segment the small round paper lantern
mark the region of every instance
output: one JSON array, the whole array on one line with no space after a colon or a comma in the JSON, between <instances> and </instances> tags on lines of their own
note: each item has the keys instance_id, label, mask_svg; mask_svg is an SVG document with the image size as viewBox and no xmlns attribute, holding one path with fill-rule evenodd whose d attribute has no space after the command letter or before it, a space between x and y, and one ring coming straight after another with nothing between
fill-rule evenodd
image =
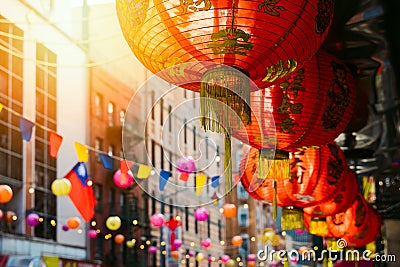
<instances>
[{"instance_id":1,"label":"small round paper lantern","mask_svg":"<svg viewBox=\"0 0 400 267\"><path fill-rule=\"evenodd\" d=\"M121 226L121 219L117 216L111 216L107 218L106 222L106 226L109 230L114 231L118 230Z\"/></svg>"},{"instance_id":2,"label":"small round paper lantern","mask_svg":"<svg viewBox=\"0 0 400 267\"><path fill-rule=\"evenodd\" d=\"M235 236L233 236L231 241L232 243L232 245L236 246L240 246L243 242L242 237L237 235Z\"/></svg>"},{"instance_id":3,"label":"small round paper lantern","mask_svg":"<svg viewBox=\"0 0 400 267\"><path fill-rule=\"evenodd\" d=\"M205 257L203 253L201 253L201 252L197 254L195 258L197 262L201 262L204 261Z\"/></svg>"},{"instance_id":4,"label":"small round paper lantern","mask_svg":"<svg viewBox=\"0 0 400 267\"><path fill-rule=\"evenodd\" d=\"M62 225L62 230L66 232L69 231L69 228L67 224L63 224L65 225Z\"/></svg>"},{"instance_id":5,"label":"small round paper lantern","mask_svg":"<svg viewBox=\"0 0 400 267\"><path fill-rule=\"evenodd\" d=\"M3 215L4 215L2 210L0 208L0 221L3 217Z\"/></svg>"},{"instance_id":6,"label":"small round paper lantern","mask_svg":"<svg viewBox=\"0 0 400 267\"><path fill-rule=\"evenodd\" d=\"M269 265L270 267L274 267L278 266L278 265L277 261L273 260L274 261L271 261Z\"/></svg>"},{"instance_id":7,"label":"small round paper lantern","mask_svg":"<svg viewBox=\"0 0 400 267\"><path fill-rule=\"evenodd\" d=\"M70 228L68 229L75 229L79 227L80 225L80 219L77 217L72 217L68 219L66 224L68 224L66 225Z\"/></svg>"},{"instance_id":8,"label":"small round paper lantern","mask_svg":"<svg viewBox=\"0 0 400 267\"><path fill-rule=\"evenodd\" d=\"M228 255L224 255L221 257L221 261L225 264L230 260L230 256Z\"/></svg>"},{"instance_id":9,"label":"small round paper lantern","mask_svg":"<svg viewBox=\"0 0 400 267\"><path fill-rule=\"evenodd\" d=\"M5 222L10 223L18 219L17 218L17 217L15 212L11 211L6 211L4 217Z\"/></svg>"},{"instance_id":10,"label":"small round paper lantern","mask_svg":"<svg viewBox=\"0 0 400 267\"><path fill-rule=\"evenodd\" d=\"M208 258L208 263L212 263L214 261L214 257L210 256Z\"/></svg>"},{"instance_id":11,"label":"small round paper lantern","mask_svg":"<svg viewBox=\"0 0 400 267\"><path fill-rule=\"evenodd\" d=\"M155 254L157 251L157 247L155 246L150 246L148 250L150 254Z\"/></svg>"},{"instance_id":12,"label":"small round paper lantern","mask_svg":"<svg viewBox=\"0 0 400 267\"><path fill-rule=\"evenodd\" d=\"M256 255L254 254L248 254L247 256L247 260L250 261L256 261Z\"/></svg>"},{"instance_id":13,"label":"small round paper lantern","mask_svg":"<svg viewBox=\"0 0 400 267\"><path fill-rule=\"evenodd\" d=\"M182 245L183 244L181 240L177 239L175 239L173 243L173 247L174 245L175 249L179 249Z\"/></svg>"},{"instance_id":14,"label":"small round paper lantern","mask_svg":"<svg viewBox=\"0 0 400 267\"><path fill-rule=\"evenodd\" d=\"M256 265L255 261L248 261L247 263L247 267L255 267Z\"/></svg>"},{"instance_id":15,"label":"small round paper lantern","mask_svg":"<svg viewBox=\"0 0 400 267\"><path fill-rule=\"evenodd\" d=\"M227 267L234 267L235 265L235 261L232 259L230 259L226 264Z\"/></svg>"},{"instance_id":16,"label":"small round paper lantern","mask_svg":"<svg viewBox=\"0 0 400 267\"><path fill-rule=\"evenodd\" d=\"M207 248L209 248L211 245L211 240L207 238L207 239L202 240L201 243L202 247Z\"/></svg>"},{"instance_id":17,"label":"small round paper lantern","mask_svg":"<svg viewBox=\"0 0 400 267\"><path fill-rule=\"evenodd\" d=\"M159 227L163 226L163 225L165 221L164 215L160 213L156 214L153 214L150 219L151 224L155 227Z\"/></svg>"},{"instance_id":18,"label":"small round paper lantern","mask_svg":"<svg viewBox=\"0 0 400 267\"><path fill-rule=\"evenodd\" d=\"M52 182L51 189L54 195L59 196L65 196L69 194L71 190L71 183L68 178L63 178L61 179L57 179Z\"/></svg>"},{"instance_id":19,"label":"small round paper lantern","mask_svg":"<svg viewBox=\"0 0 400 267\"><path fill-rule=\"evenodd\" d=\"M228 203L223 206L223 210L222 215L226 218L231 218L235 216L236 216L237 212L237 209L235 205L233 204Z\"/></svg>"},{"instance_id":20,"label":"small round paper lantern","mask_svg":"<svg viewBox=\"0 0 400 267\"><path fill-rule=\"evenodd\" d=\"M34 213L31 213L27 215L27 221L26 221L29 226L35 227L35 226L39 225L40 221L39 220L40 218L38 214Z\"/></svg>"},{"instance_id":21,"label":"small round paper lantern","mask_svg":"<svg viewBox=\"0 0 400 267\"><path fill-rule=\"evenodd\" d=\"M114 242L118 244L122 244L123 243L125 239L124 235L120 234L117 234L114 238Z\"/></svg>"},{"instance_id":22,"label":"small round paper lantern","mask_svg":"<svg viewBox=\"0 0 400 267\"><path fill-rule=\"evenodd\" d=\"M129 241L126 241L126 246L129 248L133 248L135 244L135 242L131 240L127 240Z\"/></svg>"},{"instance_id":23,"label":"small round paper lantern","mask_svg":"<svg viewBox=\"0 0 400 267\"><path fill-rule=\"evenodd\" d=\"M304 234L304 230L302 229L294 229L294 232L298 235L303 235Z\"/></svg>"},{"instance_id":24,"label":"small round paper lantern","mask_svg":"<svg viewBox=\"0 0 400 267\"><path fill-rule=\"evenodd\" d=\"M199 208L195 210L194 215L195 219L198 221L206 221L208 219L209 215L208 211L204 208Z\"/></svg>"},{"instance_id":25,"label":"small round paper lantern","mask_svg":"<svg viewBox=\"0 0 400 267\"><path fill-rule=\"evenodd\" d=\"M289 258L290 263L296 264L299 260L297 256L293 255L292 254Z\"/></svg>"},{"instance_id":26,"label":"small round paper lantern","mask_svg":"<svg viewBox=\"0 0 400 267\"><path fill-rule=\"evenodd\" d=\"M196 171L196 165L194 160L190 157L184 157L179 159L176 165L176 169L181 173L190 174Z\"/></svg>"},{"instance_id":27,"label":"small round paper lantern","mask_svg":"<svg viewBox=\"0 0 400 267\"><path fill-rule=\"evenodd\" d=\"M175 259L179 259L180 255L181 254L177 251L171 251L170 256L171 254L171 257Z\"/></svg>"},{"instance_id":28,"label":"small round paper lantern","mask_svg":"<svg viewBox=\"0 0 400 267\"><path fill-rule=\"evenodd\" d=\"M134 179L129 170L127 174L126 173L122 173L121 170L117 170L114 174L113 179L115 185L120 188L127 188L133 184Z\"/></svg>"},{"instance_id":29,"label":"small round paper lantern","mask_svg":"<svg viewBox=\"0 0 400 267\"><path fill-rule=\"evenodd\" d=\"M195 252L191 250L189 250L188 253L189 257L191 257L195 256Z\"/></svg>"},{"instance_id":30,"label":"small round paper lantern","mask_svg":"<svg viewBox=\"0 0 400 267\"><path fill-rule=\"evenodd\" d=\"M95 239L97 237L97 233L96 230L91 229L91 230L88 231L88 237L91 239Z\"/></svg>"},{"instance_id":31,"label":"small round paper lantern","mask_svg":"<svg viewBox=\"0 0 400 267\"><path fill-rule=\"evenodd\" d=\"M0 203L5 203L9 202L12 198L13 196L13 192L10 186L3 184L1 185L0 186Z\"/></svg>"}]
</instances>

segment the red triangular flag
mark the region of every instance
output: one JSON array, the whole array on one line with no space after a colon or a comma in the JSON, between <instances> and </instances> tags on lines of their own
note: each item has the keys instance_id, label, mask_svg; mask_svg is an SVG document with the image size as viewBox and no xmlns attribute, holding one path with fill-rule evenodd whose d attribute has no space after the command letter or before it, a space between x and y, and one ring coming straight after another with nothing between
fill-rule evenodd
<instances>
[{"instance_id":1,"label":"red triangular flag","mask_svg":"<svg viewBox=\"0 0 400 267\"><path fill-rule=\"evenodd\" d=\"M179 179L185 182L187 182L189 178L189 174L187 173L181 173Z\"/></svg>"},{"instance_id":2,"label":"red triangular flag","mask_svg":"<svg viewBox=\"0 0 400 267\"><path fill-rule=\"evenodd\" d=\"M120 167L121 173L127 174L129 170L131 170L133 166L133 162L132 162L124 159L120 161Z\"/></svg>"},{"instance_id":3,"label":"red triangular flag","mask_svg":"<svg viewBox=\"0 0 400 267\"><path fill-rule=\"evenodd\" d=\"M50 156L54 158L58 158L57 157L58 152L63 140L63 137L60 135L52 131L49 131L48 134L49 152Z\"/></svg>"}]
</instances>

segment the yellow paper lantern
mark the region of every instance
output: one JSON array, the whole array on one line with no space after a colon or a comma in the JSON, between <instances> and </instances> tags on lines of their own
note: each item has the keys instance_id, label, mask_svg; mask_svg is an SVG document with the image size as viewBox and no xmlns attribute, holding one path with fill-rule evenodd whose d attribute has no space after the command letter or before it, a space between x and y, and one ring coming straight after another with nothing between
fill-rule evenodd
<instances>
[{"instance_id":1,"label":"yellow paper lantern","mask_svg":"<svg viewBox=\"0 0 400 267\"><path fill-rule=\"evenodd\" d=\"M121 219L117 216L111 216L107 218L106 222L106 226L109 230L114 231L118 230L121 226Z\"/></svg>"},{"instance_id":2,"label":"yellow paper lantern","mask_svg":"<svg viewBox=\"0 0 400 267\"><path fill-rule=\"evenodd\" d=\"M64 196L69 194L71 190L71 183L68 179L64 178L60 179L58 179L54 180L51 186L51 189L54 195L59 196Z\"/></svg>"},{"instance_id":3,"label":"yellow paper lantern","mask_svg":"<svg viewBox=\"0 0 400 267\"><path fill-rule=\"evenodd\" d=\"M129 248L135 247L134 246L135 244L136 243L131 240L129 240L126 242L126 246Z\"/></svg>"},{"instance_id":4,"label":"yellow paper lantern","mask_svg":"<svg viewBox=\"0 0 400 267\"><path fill-rule=\"evenodd\" d=\"M196 256L196 261L201 262L205 259L205 257L203 253L198 253Z\"/></svg>"}]
</instances>

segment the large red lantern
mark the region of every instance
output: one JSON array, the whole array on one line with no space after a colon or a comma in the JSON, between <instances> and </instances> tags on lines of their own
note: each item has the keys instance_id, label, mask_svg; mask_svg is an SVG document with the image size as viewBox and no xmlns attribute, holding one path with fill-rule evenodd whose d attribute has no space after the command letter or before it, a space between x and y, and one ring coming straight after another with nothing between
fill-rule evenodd
<instances>
[{"instance_id":1,"label":"large red lantern","mask_svg":"<svg viewBox=\"0 0 400 267\"><path fill-rule=\"evenodd\" d=\"M334 0L301 0L294 2L278 0L274 1L214 0L187 1L177 0L147 0L143 1L125 0L117 0L116 4L118 17L124 36L137 58L150 70L155 73L172 66L186 62L199 62L204 61L224 64L238 69L250 77L260 88L264 88L283 79L285 75L297 69L317 51L328 33L333 15L334 5ZM196 70L207 75L208 68L199 64ZM210 73L215 73L213 68Z\"/></svg>"},{"instance_id":2,"label":"large red lantern","mask_svg":"<svg viewBox=\"0 0 400 267\"><path fill-rule=\"evenodd\" d=\"M334 140L345 128L351 118L355 97L355 82L349 70L342 61L321 50L298 71L288 76L284 82L251 94L252 123L244 127L232 130L232 135L242 141L260 149L276 148L275 159L288 159L288 152L301 150L312 147L318 147ZM274 157L273 153L262 153L261 157L265 159L272 168L282 169L284 165L279 161L268 162ZM284 178L288 178L289 173L287 164Z\"/></svg>"},{"instance_id":3,"label":"large red lantern","mask_svg":"<svg viewBox=\"0 0 400 267\"><path fill-rule=\"evenodd\" d=\"M241 180L243 185L252 197L261 200L265 200L274 201L274 191L276 188L277 201L277 205L282 206L286 206L291 205L303 208L312 206L323 203L332 197L342 184L346 178L348 168L345 156L338 146L330 143L319 148L306 150L299 152L291 153L290 166L290 179L282 180L277 180L274 175L269 174L265 177L260 177L258 172L259 162L259 153L257 149L251 148L248 154L242 158L241 163L240 170L242 174Z\"/></svg>"},{"instance_id":4,"label":"large red lantern","mask_svg":"<svg viewBox=\"0 0 400 267\"><path fill-rule=\"evenodd\" d=\"M346 169L345 172L343 181L339 185L337 190L329 200L325 202L315 206L309 207L303 209L304 213L308 213L313 217L325 217L334 215L340 213L344 211L351 206L355 199L358 191L358 184L355 172L350 169Z\"/></svg>"},{"instance_id":5,"label":"large red lantern","mask_svg":"<svg viewBox=\"0 0 400 267\"><path fill-rule=\"evenodd\" d=\"M312 58L327 35L333 16L334 0L300 0L295 2L283 1L206 0L194 1L170 0L150 0L137 2L133 0L117 0L116 5L118 17L124 36L137 58L150 70L155 73L169 68L169 73L160 74L168 81L194 91L200 91L201 100L201 124L204 129L225 134L225 167L227 180L226 187L231 187L230 140L234 127L231 126L231 115L227 118L225 110L229 108L235 111L241 122L246 125L251 123L250 92L284 81L287 75L296 71L308 60Z\"/></svg>"}]
</instances>

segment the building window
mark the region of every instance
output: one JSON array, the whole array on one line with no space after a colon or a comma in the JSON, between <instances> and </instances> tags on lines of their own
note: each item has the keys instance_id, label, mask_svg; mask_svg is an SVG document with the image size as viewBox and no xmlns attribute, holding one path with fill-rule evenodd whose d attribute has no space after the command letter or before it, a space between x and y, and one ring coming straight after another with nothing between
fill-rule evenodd
<instances>
[{"instance_id":1,"label":"building window","mask_svg":"<svg viewBox=\"0 0 400 267\"><path fill-rule=\"evenodd\" d=\"M196 137L197 131L196 133L196 128L194 125L193 130L193 150L196 150Z\"/></svg>"},{"instance_id":2,"label":"building window","mask_svg":"<svg viewBox=\"0 0 400 267\"><path fill-rule=\"evenodd\" d=\"M240 247L239 248L239 254L243 260L249 253L250 247L249 240L249 236L247 235L241 235L243 241Z\"/></svg>"},{"instance_id":3,"label":"building window","mask_svg":"<svg viewBox=\"0 0 400 267\"><path fill-rule=\"evenodd\" d=\"M153 167L156 167L155 154L155 143L152 139L151 141L151 165L152 163Z\"/></svg>"},{"instance_id":4,"label":"building window","mask_svg":"<svg viewBox=\"0 0 400 267\"><path fill-rule=\"evenodd\" d=\"M238 183L237 190L239 200L240 199L248 199L248 193L242 184L243 183Z\"/></svg>"},{"instance_id":5,"label":"building window","mask_svg":"<svg viewBox=\"0 0 400 267\"><path fill-rule=\"evenodd\" d=\"M248 208L244 208L243 206L239 206L238 209L238 225L241 226L247 227L249 223L249 212Z\"/></svg>"},{"instance_id":6,"label":"building window","mask_svg":"<svg viewBox=\"0 0 400 267\"><path fill-rule=\"evenodd\" d=\"M260 207L256 207L256 225L260 225L258 226L262 225L261 216L261 212Z\"/></svg>"},{"instance_id":7,"label":"building window","mask_svg":"<svg viewBox=\"0 0 400 267\"><path fill-rule=\"evenodd\" d=\"M96 160L96 161L100 162L101 160L100 151L102 151L103 147L103 140L100 138L96 138L95 140Z\"/></svg>"},{"instance_id":8,"label":"building window","mask_svg":"<svg viewBox=\"0 0 400 267\"><path fill-rule=\"evenodd\" d=\"M95 113L96 117L100 118L101 120L103 117L103 96L101 94L97 93L96 92L95 99Z\"/></svg>"},{"instance_id":9,"label":"building window","mask_svg":"<svg viewBox=\"0 0 400 267\"><path fill-rule=\"evenodd\" d=\"M107 110L108 114L108 124L110 127L115 125L115 121L114 116L115 105L111 102L110 103L109 101Z\"/></svg>"},{"instance_id":10,"label":"building window","mask_svg":"<svg viewBox=\"0 0 400 267\"><path fill-rule=\"evenodd\" d=\"M119 119L121 127L123 125L124 125L126 111L123 109L121 111L120 109L119 115Z\"/></svg>"},{"instance_id":11,"label":"building window","mask_svg":"<svg viewBox=\"0 0 400 267\"><path fill-rule=\"evenodd\" d=\"M109 145L108 148L108 154L110 157L114 155L114 151L115 151L114 145Z\"/></svg>"},{"instance_id":12,"label":"building window","mask_svg":"<svg viewBox=\"0 0 400 267\"><path fill-rule=\"evenodd\" d=\"M186 231L189 231L189 212L188 207L185 207L185 227Z\"/></svg>"},{"instance_id":13,"label":"building window","mask_svg":"<svg viewBox=\"0 0 400 267\"><path fill-rule=\"evenodd\" d=\"M35 194L35 205L34 210L39 213L43 219L43 223L39 224L35 229L35 236L43 238L56 240L56 227L52 226L52 221L57 219L57 199L51 192L51 183L57 176L57 160L49 156L48 149L48 131L43 130L41 127L37 127L35 133L35 175L36 179ZM36 48L36 57L37 61L36 68L36 122L44 127L53 131L57 131L57 69L49 66L57 63L57 56L43 44L37 43ZM42 61L51 64L40 64Z\"/></svg>"},{"instance_id":14,"label":"building window","mask_svg":"<svg viewBox=\"0 0 400 267\"><path fill-rule=\"evenodd\" d=\"M156 212L156 199L153 197L151 197L151 206L152 214L155 214ZM152 196L155 196L155 192L153 190L152 192Z\"/></svg>"},{"instance_id":15,"label":"building window","mask_svg":"<svg viewBox=\"0 0 400 267\"><path fill-rule=\"evenodd\" d=\"M160 125L162 126L164 122L164 109L163 111L164 107L164 101L162 98L160 101Z\"/></svg>"},{"instance_id":16,"label":"building window","mask_svg":"<svg viewBox=\"0 0 400 267\"><path fill-rule=\"evenodd\" d=\"M172 106L170 104L168 107L168 128L170 133L172 130L172 118L171 114L172 110Z\"/></svg>"},{"instance_id":17,"label":"building window","mask_svg":"<svg viewBox=\"0 0 400 267\"><path fill-rule=\"evenodd\" d=\"M185 117L184 122L184 144L187 144L187 121Z\"/></svg>"},{"instance_id":18,"label":"building window","mask_svg":"<svg viewBox=\"0 0 400 267\"><path fill-rule=\"evenodd\" d=\"M155 92L153 91L151 91L151 101L150 105L152 106L151 111L151 119L154 120L155 120L155 113L154 109L155 101Z\"/></svg>"},{"instance_id":19,"label":"building window","mask_svg":"<svg viewBox=\"0 0 400 267\"><path fill-rule=\"evenodd\" d=\"M162 146L160 146L160 155L161 167L160 165L161 169L164 169L164 150Z\"/></svg>"},{"instance_id":20,"label":"building window","mask_svg":"<svg viewBox=\"0 0 400 267\"><path fill-rule=\"evenodd\" d=\"M221 240L222 240L222 227L221 220L218 220L218 239Z\"/></svg>"},{"instance_id":21,"label":"building window","mask_svg":"<svg viewBox=\"0 0 400 267\"><path fill-rule=\"evenodd\" d=\"M171 171L172 173L173 169L173 155L171 151L169 151L169 171Z\"/></svg>"},{"instance_id":22,"label":"building window","mask_svg":"<svg viewBox=\"0 0 400 267\"><path fill-rule=\"evenodd\" d=\"M211 230L211 224L210 226L211 222L210 215L211 215L210 213L207 219L207 234L208 238L210 238Z\"/></svg>"},{"instance_id":23,"label":"building window","mask_svg":"<svg viewBox=\"0 0 400 267\"><path fill-rule=\"evenodd\" d=\"M23 40L24 34L22 30L17 27L12 23L8 23L6 18L0 16L0 19L6 23L0 23L0 30L4 35L0 35L0 44L5 50L0 49L0 99L2 104L12 107L12 109L20 114L23 114L23 60L15 55L23 55ZM1 183L7 183L9 180L11 184L17 184L22 188L23 171L22 148L23 144L19 128L19 118L20 117L4 109L0 113L0 175L2 179ZM18 193L18 189L11 185L14 195ZM4 50L14 51L10 54ZM13 198L10 204L15 201L16 198Z\"/></svg>"},{"instance_id":24,"label":"building window","mask_svg":"<svg viewBox=\"0 0 400 267\"><path fill-rule=\"evenodd\" d=\"M102 213L102 203L103 189L101 184L97 184L97 183L93 185L94 194L96 199L97 205L96 203L95 211L99 213Z\"/></svg>"}]
</instances>

